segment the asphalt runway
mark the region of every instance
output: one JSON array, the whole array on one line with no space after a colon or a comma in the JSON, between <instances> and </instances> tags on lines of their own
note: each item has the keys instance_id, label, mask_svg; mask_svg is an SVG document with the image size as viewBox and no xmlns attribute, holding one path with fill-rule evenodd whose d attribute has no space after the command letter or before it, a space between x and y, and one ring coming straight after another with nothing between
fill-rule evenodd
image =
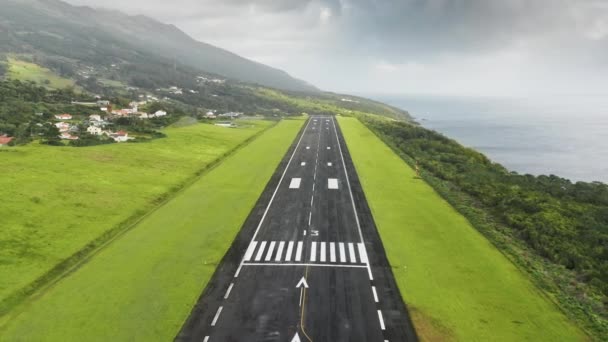
<instances>
[{"instance_id":1,"label":"asphalt runway","mask_svg":"<svg viewBox=\"0 0 608 342\"><path fill-rule=\"evenodd\" d=\"M396 285L370 211L336 120L331 116L313 116L307 122L282 161L232 245L226 254L177 337L175 341L200 341L204 342L227 341L418 341L408 313Z\"/></svg>"}]
</instances>

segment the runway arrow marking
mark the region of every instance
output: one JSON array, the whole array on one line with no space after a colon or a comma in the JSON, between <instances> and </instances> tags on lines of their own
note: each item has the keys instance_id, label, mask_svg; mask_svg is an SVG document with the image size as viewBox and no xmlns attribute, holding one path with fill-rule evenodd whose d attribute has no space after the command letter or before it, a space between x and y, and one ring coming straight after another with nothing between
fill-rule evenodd
<instances>
[{"instance_id":1,"label":"runway arrow marking","mask_svg":"<svg viewBox=\"0 0 608 342\"><path fill-rule=\"evenodd\" d=\"M301 342L300 337L299 339L299 335L296 331L296 333L292 339L291 342Z\"/></svg>"},{"instance_id":2,"label":"runway arrow marking","mask_svg":"<svg viewBox=\"0 0 608 342\"><path fill-rule=\"evenodd\" d=\"M304 286L304 288L309 288L309 287L306 281L305 277L302 277L301 279L296 286L296 288L300 288L300 287Z\"/></svg>"}]
</instances>

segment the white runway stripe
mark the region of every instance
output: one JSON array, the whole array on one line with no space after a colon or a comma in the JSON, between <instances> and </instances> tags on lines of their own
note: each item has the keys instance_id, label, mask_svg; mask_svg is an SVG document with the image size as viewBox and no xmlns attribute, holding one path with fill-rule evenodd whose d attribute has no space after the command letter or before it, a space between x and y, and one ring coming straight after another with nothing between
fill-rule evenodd
<instances>
[{"instance_id":1,"label":"white runway stripe","mask_svg":"<svg viewBox=\"0 0 608 342\"><path fill-rule=\"evenodd\" d=\"M316 260L316 246L317 248L316 242L312 242L311 247L310 261L313 262L317 261Z\"/></svg>"},{"instance_id":2,"label":"white runway stripe","mask_svg":"<svg viewBox=\"0 0 608 342\"><path fill-rule=\"evenodd\" d=\"M285 261L291 261L291 255L293 250L293 246L294 242L293 241L289 241L286 253Z\"/></svg>"},{"instance_id":3,"label":"white runway stripe","mask_svg":"<svg viewBox=\"0 0 608 342\"><path fill-rule=\"evenodd\" d=\"M266 255L265 261L270 261L273 253L276 242L274 241L272 241L269 246L268 251Z\"/></svg>"},{"instance_id":4,"label":"white runway stripe","mask_svg":"<svg viewBox=\"0 0 608 342\"><path fill-rule=\"evenodd\" d=\"M346 256L344 243L339 243L340 261L341 262L343 263L346 262Z\"/></svg>"},{"instance_id":5,"label":"white runway stripe","mask_svg":"<svg viewBox=\"0 0 608 342\"><path fill-rule=\"evenodd\" d=\"M302 250L303 242L301 241L299 241L297 245L296 255L295 257L295 261L301 261Z\"/></svg>"},{"instance_id":6,"label":"white runway stripe","mask_svg":"<svg viewBox=\"0 0 608 342\"><path fill-rule=\"evenodd\" d=\"M355 253L354 244L352 243L348 243L349 255L351 264L352 263L356 263L356 257Z\"/></svg>"},{"instance_id":7,"label":"white runway stripe","mask_svg":"<svg viewBox=\"0 0 608 342\"><path fill-rule=\"evenodd\" d=\"M279 243L275 259L275 261L281 261L282 255L283 250L285 242L283 241L279 242Z\"/></svg>"},{"instance_id":8,"label":"white runway stripe","mask_svg":"<svg viewBox=\"0 0 608 342\"><path fill-rule=\"evenodd\" d=\"M252 241L249 246L246 252L244 259L245 261L249 261L251 258L255 250L257 243L257 241Z\"/></svg>"},{"instance_id":9,"label":"white runway stripe","mask_svg":"<svg viewBox=\"0 0 608 342\"><path fill-rule=\"evenodd\" d=\"M321 242L320 255L320 261L322 262L326 262L326 242Z\"/></svg>"},{"instance_id":10,"label":"white runway stripe","mask_svg":"<svg viewBox=\"0 0 608 342\"><path fill-rule=\"evenodd\" d=\"M260 247L257 254L255 258L255 261L260 261L263 255L264 250L267 243L268 242L264 241L260 244Z\"/></svg>"},{"instance_id":11,"label":"white runway stripe","mask_svg":"<svg viewBox=\"0 0 608 342\"><path fill-rule=\"evenodd\" d=\"M332 263L367 264L368 258L365 247L363 243L349 242L340 242L310 241L310 245L304 246L309 242L301 241L252 241L248 247L243 258L244 262L252 263L254 262L259 263L264 262L268 263L287 262L295 262L324 263L328 261ZM308 256L305 247L309 248L310 252ZM327 250L329 248L329 257Z\"/></svg>"},{"instance_id":12,"label":"white runway stripe","mask_svg":"<svg viewBox=\"0 0 608 342\"><path fill-rule=\"evenodd\" d=\"M365 245L362 243L358 243L358 246L361 263L363 263L367 264L368 262L368 257L366 252Z\"/></svg>"}]
</instances>

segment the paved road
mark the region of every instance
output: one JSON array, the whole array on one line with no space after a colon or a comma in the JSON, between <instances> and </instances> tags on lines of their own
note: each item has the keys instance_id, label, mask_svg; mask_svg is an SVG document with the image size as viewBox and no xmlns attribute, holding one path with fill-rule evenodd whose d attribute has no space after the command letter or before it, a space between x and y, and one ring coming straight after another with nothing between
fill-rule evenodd
<instances>
[{"instance_id":1,"label":"paved road","mask_svg":"<svg viewBox=\"0 0 608 342\"><path fill-rule=\"evenodd\" d=\"M282 162L183 327L176 340L209 342L224 341L417 341L416 336L406 309L397 289L381 243L337 122L331 116L316 116L309 119Z\"/></svg>"}]
</instances>

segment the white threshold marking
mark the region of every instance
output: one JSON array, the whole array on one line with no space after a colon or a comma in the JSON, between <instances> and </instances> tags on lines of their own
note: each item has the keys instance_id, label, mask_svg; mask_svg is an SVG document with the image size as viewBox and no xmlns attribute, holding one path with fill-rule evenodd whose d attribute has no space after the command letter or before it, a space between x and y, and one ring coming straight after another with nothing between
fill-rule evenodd
<instances>
[{"instance_id":1,"label":"white threshold marking","mask_svg":"<svg viewBox=\"0 0 608 342\"><path fill-rule=\"evenodd\" d=\"M303 242L301 241L299 241L297 245L295 260L296 261L301 261L302 250Z\"/></svg>"},{"instance_id":2,"label":"white threshold marking","mask_svg":"<svg viewBox=\"0 0 608 342\"><path fill-rule=\"evenodd\" d=\"M255 250L256 244L257 246L257 241L252 241L249 246L246 252L244 259L245 261L249 261L251 258Z\"/></svg>"},{"instance_id":3,"label":"white threshold marking","mask_svg":"<svg viewBox=\"0 0 608 342\"><path fill-rule=\"evenodd\" d=\"M382 313L379 309L378 311L378 315L380 323L381 329L384 330L385 330L385 325L384 320L382 314Z\"/></svg>"},{"instance_id":4,"label":"white threshold marking","mask_svg":"<svg viewBox=\"0 0 608 342\"><path fill-rule=\"evenodd\" d=\"M280 241L278 246L277 253L275 259L275 261L280 261L282 256L282 252L284 247L285 242L284 241Z\"/></svg>"},{"instance_id":5,"label":"white threshold marking","mask_svg":"<svg viewBox=\"0 0 608 342\"><path fill-rule=\"evenodd\" d=\"M215 316L211 324L211 326L215 326L218 320L220 315L223 308L224 307L220 306L217 311Z\"/></svg>"},{"instance_id":6,"label":"white threshold marking","mask_svg":"<svg viewBox=\"0 0 608 342\"><path fill-rule=\"evenodd\" d=\"M268 242L264 241L260 244L260 247L257 254L256 253L255 261L260 261L263 255L264 250L267 243Z\"/></svg>"},{"instance_id":7,"label":"white threshold marking","mask_svg":"<svg viewBox=\"0 0 608 342\"><path fill-rule=\"evenodd\" d=\"M343 263L346 262L346 256L344 243L339 243L340 261L341 262Z\"/></svg>"},{"instance_id":8,"label":"white threshold marking","mask_svg":"<svg viewBox=\"0 0 608 342\"><path fill-rule=\"evenodd\" d=\"M366 246L362 243L358 243L358 246L360 258L361 262L366 264L368 263L368 259L365 247Z\"/></svg>"},{"instance_id":9,"label":"white threshold marking","mask_svg":"<svg viewBox=\"0 0 608 342\"><path fill-rule=\"evenodd\" d=\"M366 269L367 266L362 264L358 265L344 264L332 264L324 263L326 264L316 263L261 263L257 263L244 263L243 266L305 266L316 267L314 266L323 267L348 268L357 268Z\"/></svg>"},{"instance_id":10,"label":"white threshold marking","mask_svg":"<svg viewBox=\"0 0 608 342\"><path fill-rule=\"evenodd\" d=\"M356 257L355 253L354 244L352 243L348 243L348 247L350 260L351 263L356 263Z\"/></svg>"},{"instance_id":11,"label":"white threshold marking","mask_svg":"<svg viewBox=\"0 0 608 342\"><path fill-rule=\"evenodd\" d=\"M372 286L372 289L374 300L377 304L379 301L377 293L376 288L375 286Z\"/></svg>"},{"instance_id":12,"label":"white threshold marking","mask_svg":"<svg viewBox=\"0 0 608 342\"><path fill-rule=\"evenodd\" d=\"M310 260L311 262L315 262L316 260L316 242L313 241L311 247L311 251Z\"/></svg>"},{"instance_id":13,"label":"white threshold marking","mask_svg":"<svg viewBox=\"0 0 608 342\"><path fill-rule=\"evenodd\" d=\"M291 255L293 250L293 246L294 242L292 241L291 240L288 244L287 250L286 253L285 261L289 262L290 260L291 262Z\"/></svg>"},{"instance_id":14,"label":"white threshold marking","mask_svg":"<svg viewBox=\"0 0 608 342\"><path fill-rule=\"evenodd\" d=\"M270 261L272 256L276 242L275 241L271 241L269 246L268 251L266 255L265 261Z\"/></svg>"},{"instance_id":15,"label":"white threshold marking","mask_svg":"<svg viewBox=\"0 0 608 342\"><path fill-rule=\"evenodd\" d=\"M328 189L338 189L338 180L335 178L329 178L328 181Z\"/></svg>"},{"instance_id":16,"label":"white threshold marking","mask_svg":"<svg viewBox=\"0 0 608 342\"><path fill-rule=\"evenodd\" d=\"M298 189L300 187L301 179L302 178L292 178L289 188L292 189Z\"/></svg>"},{"instance_id":17,"label":"white threshold marking","mask_svg":"<svg viewBox=\"0 0 608 342\"><path fill-rule=\"evenodd\" d=\"M226 293L224 297L224 299L228 299L232 289L234 285L234 283L232 283L228 286L230 287L228 288Z\"/></svg>"},{"instance_id":18,"label":"white threshold marking","mask_svg":"<svg viewBox=\"0 0 608 342\"><path fill-rule=\"evenodd\" d=\"M335 244L336 243L332 242L330 244L330 261L332 262L336 262Z\"/></svg>"},{"instance_id":19,"label":"white threshold marking","mask_svg":"<svg viewBox=\"0 0 608 342\"><path fill-rule=\"evenodd\" d=\"M332 164L333 163L329 162L328 161L327 166L332 166Z\"/></svg>"},{"instance_id":20,"label":"white threshold marking","mask_svg":"<svg viewBox=\"0 0 608 342\"><path fill-rule=\"evenodd\" d=\"M321 242L320 253L321 253L320 257L320 261L322 262L326 262L326 242Z\"/></svg>"}]
</instances>

